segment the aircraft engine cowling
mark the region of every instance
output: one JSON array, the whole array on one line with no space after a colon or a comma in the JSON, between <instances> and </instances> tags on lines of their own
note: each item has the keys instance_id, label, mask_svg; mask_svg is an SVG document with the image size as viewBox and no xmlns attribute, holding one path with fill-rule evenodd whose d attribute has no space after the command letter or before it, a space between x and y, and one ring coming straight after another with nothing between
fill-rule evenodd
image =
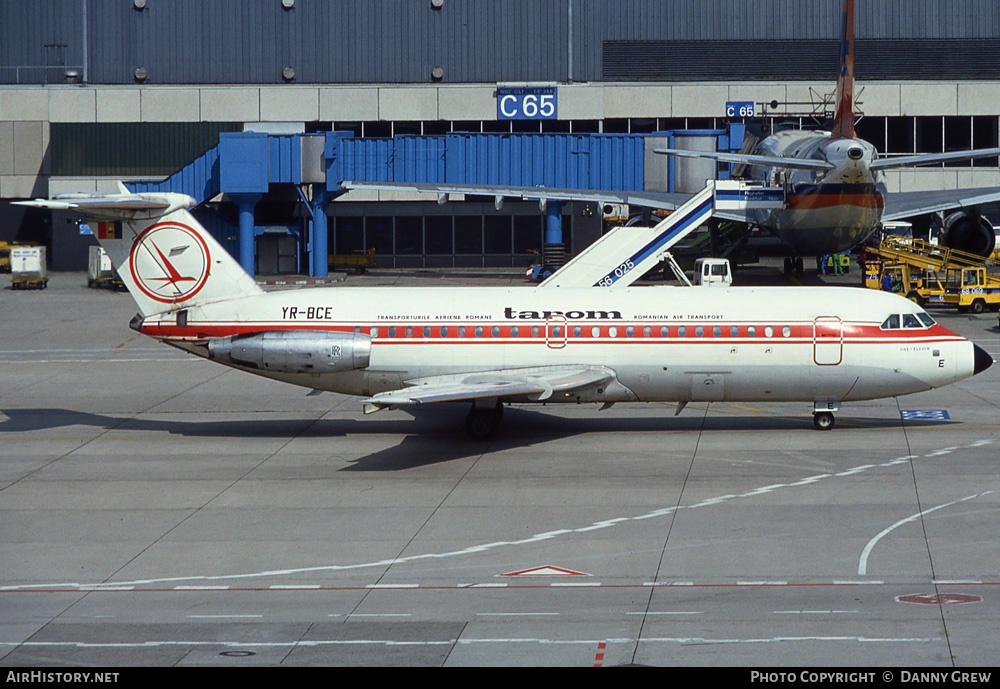
<instances>
[{"instance_id":1,"label":"aircraft engine cowling","mask_svg":"<svg viewBox=\"0 0 1000 689\"><path fill-rule=\"evenodd\" d=\"M275 373L323 373L342 372L367 368L370 359L371 337L365 334L321 331L282 331L278 330L213 339L208 344L209 358L224 363L240 365Z\"/></svg>"},{"instance_id":2,"label":"aircraft engine cowling","mask_svg":"<svg viewBox=\"0 0 1000 689\"><path fill-rule=\"evenodd\" d=\"M977 213L972 213L963 210L954 212L945 218L942 236L942 244L950 248L987 257L993 252L996 242L996 234L989 220Z\"/></svg>"}]
</instances>

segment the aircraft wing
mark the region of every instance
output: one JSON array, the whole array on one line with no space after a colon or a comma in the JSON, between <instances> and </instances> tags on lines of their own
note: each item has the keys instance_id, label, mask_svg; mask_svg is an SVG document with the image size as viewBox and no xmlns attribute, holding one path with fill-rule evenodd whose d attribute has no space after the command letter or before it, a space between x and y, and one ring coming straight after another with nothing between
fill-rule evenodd
<instances>
[{"instance_id":1,"label":"aircraft wing","mask_svg":"<svg viewBox=\"0 0 1000 689\"><path fill-rule=\"evenodd\" d=\"M828 170L834 167L831 163L823 160L797 158L738 153L700 151L665 148L661 149L654 149L654 153L682 157L701 158L730 163L810 170Z\"/></svg>"},{"instance_id":2,"label":"aircraft wing","mask_svg":"<svg viewBox=\"0 0 1000 689\"><path fill-rule=\"evenodd\" d=\"M929 191L903 192L893 192L885 195L885 206L882 218L883 222L902 219L924 214L974 206L981 204L1000 201L1000 188L994 187Z\"/></svg>"},{"instance_id":3,"label":"aircraft wing","mask_svg":"<svg viewBox=\"0 0 1000 689\"><path fill-rule=\"evenodd\" d=\"M471 185L436 183L407 183L385 182L343 181L340 186L346 189L363 189L383 191L400 191L430 193L439 195L456 194L491 196L497 199L510 198L525 200L548 199L570 201L591 201L599 203L620 203L656 209L673 210L689 199L693 194L650 191L612 191L543 187L532 187L493 185Z\"/></svg>"},{"instance_id":4,"label":"aircraft wing","mask_svg":"<svg viewBox=\"0 0 1000 689\"><path fill-rule=\"evenodd\" d=\"M546 400L554 394L571 393L606 384L616 377L614 372L603 366L550 366L434 376L406 381L406 388L376 394L363 402L363 409L366 414L384 409L410 405L494 398L524 398L534 401Z\"/></svg>"}]
</instances>

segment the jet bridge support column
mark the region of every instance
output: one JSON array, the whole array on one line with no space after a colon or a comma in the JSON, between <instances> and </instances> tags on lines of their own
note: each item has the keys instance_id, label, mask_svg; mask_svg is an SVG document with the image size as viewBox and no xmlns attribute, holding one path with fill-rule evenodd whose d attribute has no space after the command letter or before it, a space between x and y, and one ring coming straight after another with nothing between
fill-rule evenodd
<instances>
[{"instance_id":1,"label":"jet bridge support column","mask_svg":"<svg viewBox=\"0 0 1000 689\"><path fill-rule=\"evenodd\" d=\"M254 209L261 196L260 194L227 194L228 198L237 204L239 212L238 247L238 255L239 263L248 274L255 275L255 244L254 221Z\"/></svg>"},{"instance_id":2,"label":"jet bridge support column","mask_svg":"<svg viewBox=\"0 0 1000 689\"><path fill-rule=\"evenodd\" d=\"M311 225L312 229L310 240L311 251L309 255L310 269L310 275L314 277L327 277L329 268L328 247L328 219L325 209L327 203L333 195L319 185L313 185L313 196L310 206L312 217Z\"/></svg>"},{"instance_id":3,"label":"jet bridge support column","mask_svg":"<svg viewBox=\"0 0 1000 689\"><path fill-rule=\"evenodd\" d=\"M563 242L562 223L562 202L548 199L544 208L546 223L541 261L542 267L534 272L533 279L545 279L565 263L565 246Z\"/></svg>"}]
</instances>

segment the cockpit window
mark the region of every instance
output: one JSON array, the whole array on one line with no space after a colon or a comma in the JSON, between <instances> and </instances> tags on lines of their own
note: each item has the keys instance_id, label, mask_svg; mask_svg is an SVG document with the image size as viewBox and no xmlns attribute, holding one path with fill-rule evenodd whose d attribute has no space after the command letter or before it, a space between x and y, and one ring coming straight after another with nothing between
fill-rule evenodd
<instances>
[{"instance_id":1,"label":"cockpit window","mask_svg":"<svg viewBox=\"0 0 1000 689\"><path fill-rule=\"evenodd\" d=\"M881 329L899 329L900 323L899 317L897 314L893 314L886 319L881 326Z\"/></svg>"},{"instance_id":2,"label":"cockpit window","mask_svg":"<svg viewBox=\"0 0 1000 689\"><path fill-rule=\"evenodd\" d=\"M888 317L880 327L884 330L892 330L904 328L911 329L922 329L935 324L935 322L930 316L925 313L914 314L908 313L906 314L893 314Z\"/></svg>"}]
</instances>

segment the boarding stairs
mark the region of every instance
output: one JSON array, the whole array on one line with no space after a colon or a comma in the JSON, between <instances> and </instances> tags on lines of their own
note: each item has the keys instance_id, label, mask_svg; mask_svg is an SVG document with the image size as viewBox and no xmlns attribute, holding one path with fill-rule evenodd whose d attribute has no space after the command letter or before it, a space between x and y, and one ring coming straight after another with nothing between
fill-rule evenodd
<instances>
[{"instance_id":1,"label":"boarding stairs","mask_svg":"<svg viewBox=\"0 0 1000 689\"><path fill-rule=\"evenodd\" d=\"M653 227L622 226L614 228L568 262L540 284L540 288L589 286L618 288L629 286L667 257L671 248L687 237L718 211L728 211L763 208L783 208L785 201L783 188L757 185L741 181L710 181L707 186Z\"/></svg>"}]
</instances>

